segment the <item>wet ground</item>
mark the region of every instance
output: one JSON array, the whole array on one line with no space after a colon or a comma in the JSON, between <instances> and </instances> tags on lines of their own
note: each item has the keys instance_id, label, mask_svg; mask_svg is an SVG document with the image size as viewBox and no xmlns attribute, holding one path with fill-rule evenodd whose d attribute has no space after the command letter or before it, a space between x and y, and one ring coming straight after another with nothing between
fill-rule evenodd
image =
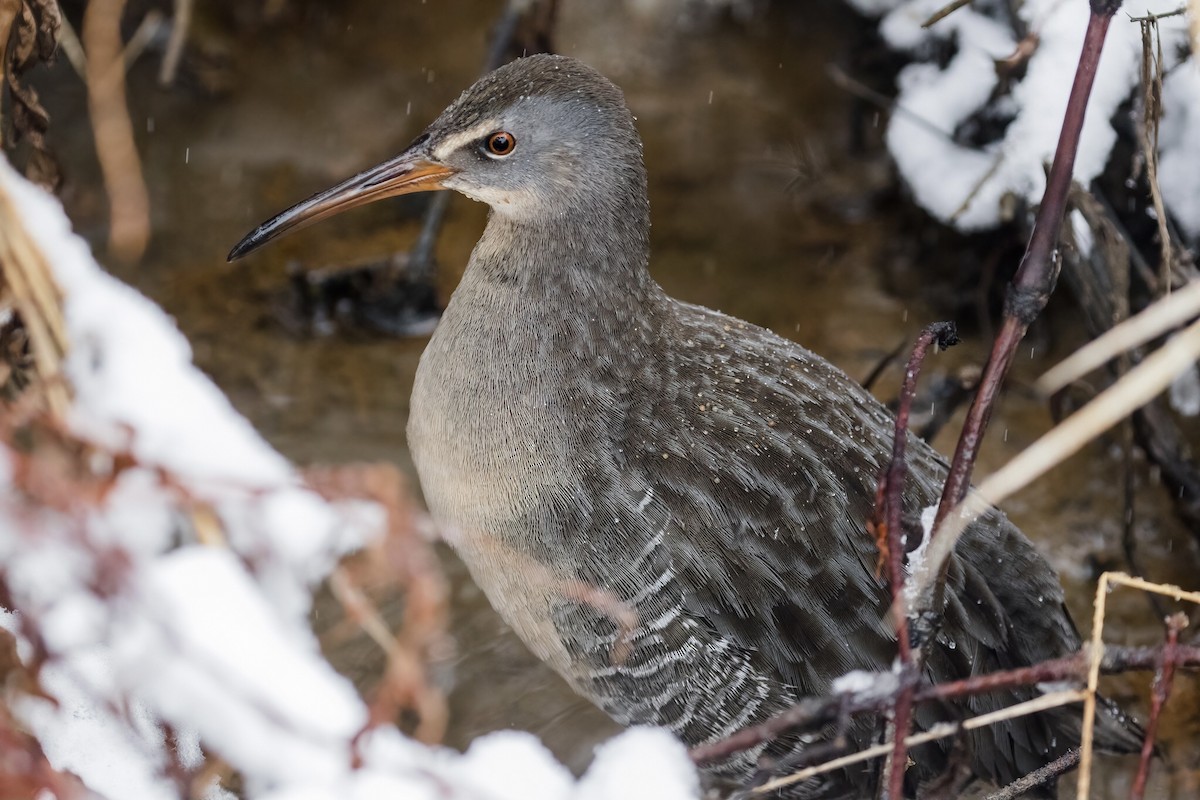
<instances>
[{"instance_id":1,"label":"wet ground","mask_svg":"<svg viewBox=\"0 0 1200 800\"><path fill-rule=\"evenodd\" d=\"M145 59L130 75L131 106L153 204L154 240L142 264L110 268L167 308L194 345L196 361L275 446L300 463L390 460L411 469L404 435L411 381L424 341L292 337L271 316L272 297L285 284L288 261L320 266L406 249L417 237L420 199L371 206L284 240L244 263L226 265L224 254L247 230L282 208L399 150L477 75L500 3L477 0L354 0L341 3L296 3L289 19L237 32L200 21L192 50L215 64L220 92L200 91L195 80L169 92L154 85L157 63ZM869 112L856 128L853 100L827 78L828 65L848 62L862 24L835 0L786 5L745 24L721 20L679 26L651 12L658 2L595 3L565 0L555 43L560 51L586 60L624 87L645 139L654 223L652 271L671 294L739 316L799 340L861 379L886 354L927 323L974 306L974 301L947 302L978 256L928 257L933 230L899 200ZM533 731L576 770L615 727L534 660L494 614L454 558L445 554L453 585L455 654L443 671L451 693L451 745L462 746L478 734L509 726ZM1121 567L1119 458L1112 442L1092 447L1005 507L1061 571L1077 620L1087 621L1096 565ZM103 262L104 201L86 122L83 85L63 60L41 84L69 181L64 198L78 229L93 242ZM1022 388L1082 336L1067 302L1032 335L983 449L983 474L1007 460L1052 424L1044 404ZM1154 486L1143 487L1136 522L1148 577L1194 585L1195 552ZM448 297L484 222L484 208L457 198L438 248L442 290ZM1161 631L1141 597L1121 594L1109 622L1113 642L1153 643ZM1171 722L1181 763L1196 762L1196 684L1184 682L1174 696ZM933 369L948 373L982 360L985 344L976 319L959 317L967 341L934 362ZM335 651L334 660L368 687L382 660L368 645ZM1144 683L1123 680L1110 692L1124 701L1145 693ZM1120 797L1130 771L1123 767L1102 780ZM1182 772L1159 795L1191 796ZM887 399L900 379L892 369L876 390ZM944 451L953 448L953 425L934 442ZM866 133L866 150L850 147L856 130Z\"/></svg>"}]
</instances>

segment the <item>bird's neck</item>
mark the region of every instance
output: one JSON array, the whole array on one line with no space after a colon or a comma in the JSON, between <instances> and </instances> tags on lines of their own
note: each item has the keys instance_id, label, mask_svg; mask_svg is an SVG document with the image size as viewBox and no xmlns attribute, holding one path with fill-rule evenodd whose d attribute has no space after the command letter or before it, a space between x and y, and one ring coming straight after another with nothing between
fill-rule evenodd
<instances>
[{"instance_id":1,"label":"bird's neck","mask_svg":"<svg viewBox=\"0 0 1200 800\"><path fill-rule=\"evenodd\" d=\"M487 286L492 290L509 289L522 304L537 304L554 313L583 308L634 315L662 293L648 273L648 214L645 201L632 200L620 203L604 203L550 212L530 221L494 211L468 265L462 288Z\"/></svg>"}]
</instances>

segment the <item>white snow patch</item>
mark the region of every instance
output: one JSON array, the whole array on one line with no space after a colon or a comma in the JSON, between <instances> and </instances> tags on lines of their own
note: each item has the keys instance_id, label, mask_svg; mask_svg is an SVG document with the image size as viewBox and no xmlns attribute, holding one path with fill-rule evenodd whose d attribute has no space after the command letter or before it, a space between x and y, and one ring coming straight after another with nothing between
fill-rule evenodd
<instances>
[{"instance_id":1,"label":"white snow patch","mask_svg":"<svg viewBox=\"0 0 1200 800\"><path fill-rule=\"evenodd\" d=\"M904 566L906 577L903 589L903 594L909 609L915 609L920 599L917 595L915 581L909 580L913 575L918 573L922 568L928 547L932 539L932 529L937 515L937 504L922 508L920 519L922 528L921 541L906 556Z\"/></svg>"},{"instance_id":2,"label":"white snow patch","mask_svg":"<svg viewBox=\"0 0 1200 800\"><path fill-rule=\"evenodd\" d=\"M1160 158L1159 163L1159 182L1165 203L1184 232L1194 239L1200 239L1200 66L1193 57L1192 62L1178 67L1164 78L1162 99L1163 111L1159 133Z\"/></svg>"},{"instance_id":3,"label":"white snow patch","mask_svg":"<svg viewBox=\"0 0 1200 800\"><path fill-rule=\"evenodd\" d=\"M1085 258L1090 255L1095 245L1094 236L1090 226L1081 212L1077 210L1072 210L1067 218L1070 229L1080 255Z\"/></svg>"},{"instance_id":4,"label":"white snow patch","mask_svg":"<svg viewBox=\"0 0 1200 800\"><path fill-rule=\"evenodd\" d=\"M663 729L640 727L630 730L600 746L593 763L579 785L574 800L607 800L611 798L625 798L629 800L683 800L700 797L697 774L682 744Z\"/></svg>"},{"instance_id":5,"label":"white snow patch","mask_svg":"<svg viewBox=\"0 0 1200 800\"><path fill-rule=\"evenodd\" d=\"M501 800L523 800L531 789L546 798L567 798L571 796L574 782L570 774L533 735L521 732L507 731L492 734L476 740L458 761L464 773L464 788Z\"/></svg>"},{"instance_id":6,"label":"white snow patch","mask_svg":"<svg viewBox=\"0 0 1200 800\"><path fill-rule=\"evenodd\" d=\"M1178 375L1169 387L1169 401L1173 409L1184 416L1197 416L1200 412L1200 373L1194 363Z\"/></svg>"},{"instance_id":7,"label":"white snow patch","mask_svg":"<svg viewBox=\"0 0 1200 800\"><path fill-rule=\"evenodd\" d=\"M881 678L881 673L858 670L854 670L843 675L833 681L831 689L834 694L843 694L847 695L863 693L873 688Z\"/></svg>"},{"instance_id":8,"label":"white snow patch","mask_svg":"<svg viewBox=\"0 0 1200 800\"><path fill-rule=\"evenodd\" d=\"M1021 79L1006 98L990 99L997 82L996 61L1011 56L1019 47L1009 28L988 15L989 6L962 7L927 30L920 27L946 0L847 0L862 12L882 16L878 29L889 45L918 59L899 73L897 104L887 131L887 145L917 202L942 221L967 231L993 227L1001 222L1005 198L1011 194L1031 205L1040 202L1045 182L1045 167L1054 155L1089 16L1088 3L1056 0L1029 0L1017 6L1017 14L1038 40ZM1160 181L1167 206L1189 236L1200 237L1200 81L1193 56L1188 55L1186 16L1163 18L1159 24L1168 75L1164 83ZM1140 81L1141 28L1128 17L1169 10L1153 0L1126 2L1111 23L1091 95L1074 168L1074 177L1085 185L1102 172L1117 138L1111 118ZM991 104L991 110L1013 116L999 140L972 147L953 138L959 126ZM957 50L944 66L919 60L932 57L934 42L950 42Z\"/></svg>"}]
</instances>

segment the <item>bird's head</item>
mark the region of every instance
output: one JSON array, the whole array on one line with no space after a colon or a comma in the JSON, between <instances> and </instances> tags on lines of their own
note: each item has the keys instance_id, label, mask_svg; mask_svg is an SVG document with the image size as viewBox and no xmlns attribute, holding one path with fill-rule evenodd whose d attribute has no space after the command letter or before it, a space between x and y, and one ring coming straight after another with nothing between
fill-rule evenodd
<instances>
[{"instance_id":1,"label":"bird's head","mask_svg":"<svg viewBox=\"0 0 1200 800\"><path fill-rule=\"evenodd\" d=\"M264 223L235 246L228 257L233 261L285 233L376 200L414 192L450 189L490 205L494 212L518 220L552 218L581 208L593 213L615 209L645 196L645 182L640 141L620 90L597 72L576 60L560 56L538 55L520 59L486 75L468 89L402 153L300 203Z\"/></svg>"}]
</instances>

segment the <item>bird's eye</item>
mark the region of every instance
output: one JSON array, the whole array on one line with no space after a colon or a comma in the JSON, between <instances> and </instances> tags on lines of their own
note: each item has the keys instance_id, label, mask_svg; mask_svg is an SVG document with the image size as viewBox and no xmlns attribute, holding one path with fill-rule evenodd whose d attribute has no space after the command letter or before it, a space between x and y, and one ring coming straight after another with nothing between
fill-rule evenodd
<instances>
[{"instance_id":1,"label":"bird's eye","mask_svg":"<svg viewBox=\"0 0 1200 800\"><path fill-rule=\"evenodd\" d=\"M505 131L499 131L489 135L486 140L486 150L490 155L498 157L505 157L512 153L516 145L516 139L512 134Z\"/></svg>"}]
</instances>

